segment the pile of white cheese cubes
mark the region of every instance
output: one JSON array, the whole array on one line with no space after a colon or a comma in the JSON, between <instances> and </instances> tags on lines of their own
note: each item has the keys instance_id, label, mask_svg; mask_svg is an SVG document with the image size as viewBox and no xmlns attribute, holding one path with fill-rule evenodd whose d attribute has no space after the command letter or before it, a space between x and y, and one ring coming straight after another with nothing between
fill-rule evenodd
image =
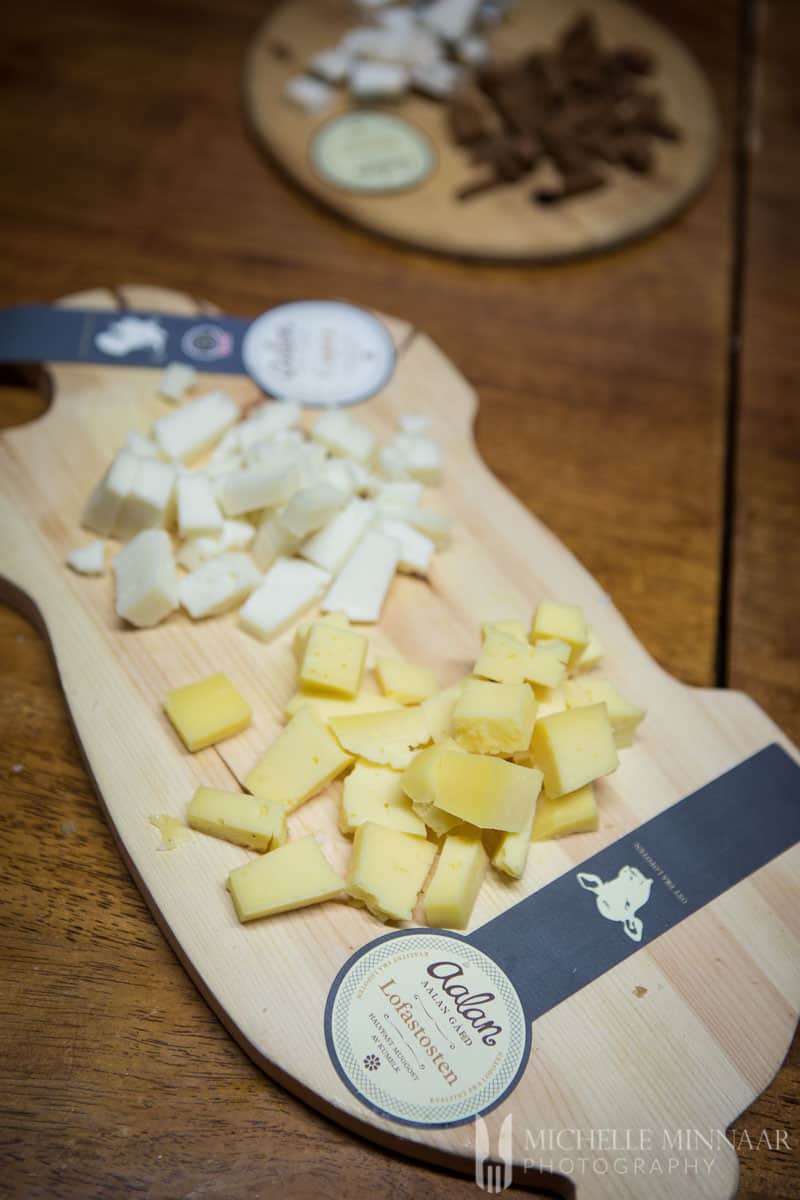
<instances>
[{"instance_id":1,"label":"pile of white cheese cubes","mask_svg":"<svg viewBox=\"0 0 800 1200\"><path fill-rule=\"evenodd\" d=\"M304 74L292 77L286 84L286 99L311 113L321 113L333 103L336 87L347 87L352 98L358 102L399 98L411 88L440 101L453 93L467 69L484 65L489 60L489 49L481 31L499 20L510 6L507 0L431 0L426 5L362 1L358 6L362 23L345 34L338 45L323 49L310 58Z\"/></svg>"},{"instance_id":2,"label":"pile of white cheese cubes","mask_svg":"<svg viewBox=\"0 0 800 1200\"><path fill-rule=\"evenodd\" d=\"M148 435L132 432L89 497L80 522L87 530L128 543L113 559L117 614L132 625L151 628L181 606L195 621L240 607L240 626L261 640L270 640L320 600L322 612L340 611L354 622L377 622L396 571L427 577L435 552L449 542L451 520L445 513L422 506L425 488L441 480L442 454L422 415L401 416L395 436L381 448L374 433L348 409L328 409L315 418L307 436L301 428L303 411L295 402L266 401L241 418L238 404L222 390L215 390L188 400L157 419ZM104 543L100 541L76 548L66 561L81 574L103 574L105 563Z\"/></svg>"}]
</instances>

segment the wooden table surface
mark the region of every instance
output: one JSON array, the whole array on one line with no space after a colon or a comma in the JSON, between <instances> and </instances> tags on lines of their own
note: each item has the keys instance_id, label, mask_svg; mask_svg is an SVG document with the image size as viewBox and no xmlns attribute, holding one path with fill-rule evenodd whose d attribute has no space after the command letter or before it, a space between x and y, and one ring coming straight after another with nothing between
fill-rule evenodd
<instances>
[{"instance_id":1,"label":"wooden table surface","mask_svg":"<svg viewBox=\"0 0 800 1200\"><path fill-rule=\"evenodd\" d=\"M0 133L0 304L45 301L91 286L140 281L178 288L246 316L292 298L337 296L403 316L431 335L479 391L478 443L492 470L587 564L656 658L677 677L694 685L728 684L746 690L799 742L798 578L800 303L796 81L800 68L800 7L790 1L647 4L692 48L711 78L725 133L721 160L707 193L679 223L651 240L591 263L539 269L468 266L387 246L320 211L273 172L244 133L239 95L243 51L267 8L263 0L79 0L69 5L28 0L5 13L0 65L4 97ZM474 1183L385 1154L323 1119L262 1075L222 1030L172 955L129 878L101 816L72 734L47 647L21 615L0 609L0 771L3 825L0 954L0 1196L111 1200L116 1197L411 1197L423 1192L433 1200L468 1194ZM734 1127L742 1168L740 1197L794 1197L800 1194L800 1054L797 1040L775 1082ZM3 424L29 419L43 404L6 371L0 401Z\"/></svg>"}]
</instances>

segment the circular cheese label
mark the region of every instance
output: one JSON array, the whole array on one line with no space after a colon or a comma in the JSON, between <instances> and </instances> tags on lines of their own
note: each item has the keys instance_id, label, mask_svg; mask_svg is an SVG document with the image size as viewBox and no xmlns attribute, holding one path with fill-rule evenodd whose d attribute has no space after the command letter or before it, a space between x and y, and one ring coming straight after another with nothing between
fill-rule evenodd
<instances>
[{"instance_id":1,"label":"circular cheese label","mask_svg":"<svg viewBox=\"0 0 800 1200\"><path fill-rule=\"evenodd\" d=\"M417 128L399 117L379 111L349 112L332 119L320 128L312 139L310 150L312 164L317 172L325 181L345 190L370 193L395 192L415 187L429 177L436 165L436 152L430 139Z\"/></svg>"},{"instance_id":2,"label":"circular cheese label","mask_svg":"<svg viewBox=\"0 0 800 1200\"><path fill-rule=\"evenodd\" d=\"M366 311L345 303L329 301L306 301L286 304L265 312L249 326L242 342L242 358L247 372L268 394L283 400L294 400L311 407L332 407L360 403L379 391L391 377L395 364L395 351L391 336L383 323Z\"/></svg>"},{"instance_id":3,"label":"circular cheese label","mask_svg":"<svg viewBox=\"0 0 800 1200\"><path fill-rule=\"evenodd\" d=\"M525 1067L530 1049L530 1026L519 997L509 978L491 958L458 935L437 931L411 930L395 932L368 945L349 960L336 978L326 1003L326 1042L334 1065L342 1081L364 1104L382 1116L410 1125L443 1127L464 1123L496 1106L514 1089Z\"/></svg>"}]
</instances>

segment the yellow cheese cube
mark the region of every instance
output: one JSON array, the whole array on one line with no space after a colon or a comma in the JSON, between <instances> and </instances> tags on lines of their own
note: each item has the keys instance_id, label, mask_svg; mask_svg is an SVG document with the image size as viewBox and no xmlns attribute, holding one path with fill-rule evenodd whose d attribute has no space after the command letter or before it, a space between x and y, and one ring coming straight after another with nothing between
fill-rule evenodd
<instances>
[{"instance_id":1,"label":"yellow cheese cube","mask_svg":"<svg viewBox=\"0 0 800 1200\"><path fill-rule=\"evenodd\" d=\"M189 751L195 752L236 734L248 726L252 717L252 709L227 677L220 673L195 683L174 689L168 693L164 705L166 714Z\"/></svg>"},{"instance_id":2,"label":"yellow cheese cube","mask_svg":"<svg viewBox=\"0 0 800 1200\"><path fill-rule=\"evenodd\" d=\"M533 842L556 838L575 833L596 831L599 823L598 811L591 782L572 792L555 799L543 793L538 802L531 837Z\"/></svg>"},{"instance_id":3,"label":"yellow cheese cube","mask_svg":"<svg viewBox=\"0 0 800 1200\"><path fill-rule=\"evenodd\" d=\"M433 742L439 742L451 736L451 728L453 709L464 688L464 681L460 681L424 700L421 705Z\"/></svg>"},{"instance_id":4,"label":"yellow cheese cube","mask_svg":"<svg viewBox=\"0 0 800 1200\"><path fill-rule=\"evenodd\" d=\"M524 827L533 811L542 783L541 771L518 766L488 755L477 755L439 745L423 750L403 773L402 788L412 800L417 811L419 805L433 805L454 817L480 828L519 832Z\"/></svg>"},{"instance_id":5,"label":"yellow cheese cube","mask_svg":"<svg viewBox=\"0 0 800 1200\"><path fill-rule=\"evenodd\" d=\"M464 823L461 819L448 813L434 805L416 801L412 801L411 806L413 812L438 839Z\"/></svg>"},{"instance_id":6,"label":"yellow cheese cube","mask_svg":"<svg viewBox=\"0 0 800 1200\"><path fill-rule=\"evenodd\" d=\"M539 770L521 766L487 755L468 754L445 750L439 763L436 806L479 828L515 832L521 831L529 820L542 786L542 775Z\"/></svg>"},{"instance_id":7,"label":"yellow cheese cube","mask_svg":"<svg viewBox=\"0 0 800 1200\"><path fill-rule=\"evenodd\" d=\"M534 687L534 694L537 700L537 721L554 712L561 712L567 710L562 688ZM533 754L533 737L536 728L534 724L531 742L526 750L515 752L512 758L514 762L524 766L535 767L536 763Z\"/></svg>"},{"instance_id":8,"label":"yellow cheese cube","mask_svg":"<svg viewBox=\"0 0 800 1200\"><path fill-rule=\"evenodd\" d=\"M474 834L459 833L449 835L444 842L439 860L425 894L424 905L425 916L429 925L454 929L465 929L468 925L474 904L488 867L488 858L480 837Z\"/></svg>"},{"instance_id":9,"label":"yellow cheese cube","mask_svg":"<svg viewBox=\"0 0 800 1200\"><path fill-rule=\"evenodd\" d=\"M532 831L536 814L542 802L540 795L523 829L518 832L508 832L501 835L495 846L491 861L496 869L515 879L521 878L524 872L529 852Z\"/></svg>"},{"instance_id":10,"label":"yellow cheese cube","mask_svg":"<svg viewBox=\"0 0 800 1200\"><path fill-rule=\"evenodd\" d=\"M287 836L285 807L275 801L201 786L197 788L188 809L187 820L191 827L199 831L260 852L265 852L284 843Z\"/></svg>"},{"instance_id":11,"label":"yellow cheese cube","mask_svg":"<svg viewBox=\"0 0 800 1200\"><path fill-rule=\"evenodd\" d=\"M589 633L581 610L577 606L546 600L539 604L534 615L530 635L530 642L537 642L541 639L558 639L566 642L571 646L570 666L574 666L588 645Z\"/></svg>"},{"instance_id":12,"label":"yellow cheese cube","mask_svg":"<svg viewBox=\"0 0 800 1200\"><path fill-rule=\"evenodd\" d=\"M452 815L437 807L436 802L439 784L439 765L443 751L448 747L448 743L429 747L419 752L401 776L401 785L405 794L410 798L414 812L437 837L443 836L462 822L460 817Z\"/></svg>"},{"instance_id":13,"label":"yellow cheese cube","mask_svg":"<svg viewBox=\"0 0 800 1200\"><path fill-rule=\"evenodd\" d=\"M368 821L359 826L356 831L347 879L347 891L353 898L362 903L376 916L384 920L409 920L435 856L435 845L421 838Z\"/></svg>"},{"instance_id":14,"label":"yellow cheese cube","mask_svg":"<svg viewBox=\"0 0 800 1200\"><path fill-rule=\"evenodd\" d=\"M452 722L454 736L465 749L479 753L511 754L529 747L536 712L536 702L531 689L527 684L506 684L470 679L466 683L463 691L454 708Z\"/></svg>"},{"instance_id":15,"label":"yellow cheese cube","mask_svg":"<svg viewBox=\"0 0 800 1200\"><path fill-rule=\"evenodd\" d=\"M313 836L309 835L280 847L230 872L227 883L240 921L244 922L298 908L334 898L344 891L344 882L336 875Z\"/></svg>"},{"instance_id":16,"label":"yellow cheese cube","mask_svg":"<svg viewBox=\"0 0 800 1200\"><path fill-rule=\"evenodd\" d=\"M296 627L293 640L293 652L298 663L302 662L305 653L307 642L312 626L316 623L320 623L346 629L350 627L350 621L342 611L328 614L321 614L313 619L300 622Z\"/></svg>"},{"instance_id":17,"label":"yellow cheese cube","mask_svg":"<svg viewBox=\"0 0 800 1200\"><path fill-rule=\"evenodd\" d=\"M435 805L438 792L438 772L444 748L438 744L419 751L400 776L402 790L412 801L426 805Z\"/></svg>"},{"instance_id":18,"label":"yellow cheese cube","mask_svg":"<svg viewBox=\"0 0 800 1200\"><path fill-rule=\"evenodd\" d=\"M490 631L494 630L511 636L522 642L527 642L528 638L528 630L523 620L509 619L508 620L492 621L482 623L481 630L481 635L484 640Z\"/></svg>"},{"instance_id":19,"label":"yellow cheese cube","mask_svg":"<svg viewBox=\"0 0 800 1200\"><path fill-rule=\"evenodd\" d=\"M563 690L568 709L597 703L605 703L614 733L615 742L618 748L626 747L632 745L634 732L646 715L644 710L628 703L610 681L599 679L583 679L568 681Z\"/></svg>"},{"instance_id":20,"label":"yellow cheese cube","mask_svg":"<svg viewBox=\"0 0 800 1200\"><path fill-rule=\"evenodd\" d=\"M545 790L553 798L561 796L615 770L618 764L618 756L606 705L600 702L590 706L570 709L537 720L533 735L532 748L534 760L543 773Z\"/></svg>"},{"instance_id":21,"label":"yellow cheese cube","mask_svg":"<svg viewBox=\"0 0 800 1200\"><path fill-rule=\"evenodd\" d=\"M326 695L301 689L290 698L285 707L284 714L287 719L295 715L302 707L308 706L326 725L333 716L352 715L369 712L395 711L402 706L376 692L363 691L351 699Z\"/></svg>"},{"instance_id":22,"label":"yellow cheese cube","mask_svg":"<svg viewBox=\"0 0 800 1200\"><path fill-rule=\"evenodd\" d=\"M578 671L583 671L588 670L599 664L605 654L605 648L601 640L595 631L589 626L589 641L585 649L577 661L575 666Z\"/></svg>"},{"instance_id":23,"label":"yellow cheese cube","mask_svg":"<svg viewBox=\"0 0 800 1200\"><path fill-rule=\"evenodd\" d=\"M378 657L376 664L376 674L383 693L403 705L417 704L436 694L439 685L434 671L426 667L421 667L396 658Z\"/></svg>"},{"instance_id":24,"label":"yellow cheese cube","mask_svg":"<svg viewBox=\"0 0 800 1200\"><path fill-rule=\"evenodd\" d=\"M353 698L359 690L368 648L368 642L365 636L352 630L320 622L313 622L309 632L299 674L300 686Z\"/></svg>"},{"instance_id":25,"label":"yellow cheese cube","mask_svg":"<svg viewBox=\"0 0 800 1200\"><path fill-rule=\"evenodd\" d=\"M387 767L358 762L350 774L345 778L340 812L339 825L343 834L350 835L366 820L424 838L426 834L425 823L412 811L410 803L401 785L401 774Z\"/></svg>"},{"instance_id":26,"label":"yellow cheese cube","mask_svg":"<svg viewBox=\"0 0 800 1200\"><path fill-rule=\"evenodd\" d=\"M544 687L550 689L560 687L566 678L567 669L572 651L568 643L555 639L546 639L534 644L530 651L525 678L537 687Z\"/></svg>"},{"instance_id":27,"label":"yellow cheese cube","mask_svg":"<svg viewBox=\"0 0 800 1200\"><path fill-rule=\"evenodd\" d=\"M399 770L404 769L413 758L415 748L429 741L430 735L421 709L417 706L389 711L334 717L330 721L330 727L344 749L372 763L387 765Z\"/></svg>"},{"instance_id":28,"label":"yellow cheese cube","mask_svg":"<svg viewBox=\"0 0 800 1200\"><path fill-rule=\"evenodd\" d=\"M343 751L328 729L308 707L303 707L292 719L245 778L244 784L248 791L280 803L290 812L321 790L351 764L352 758Z\"/></svg>"},{"instance_id":29,"label":"yellow cheese cube","mask_svg":"<svg viewBox=\"0 0 800 1200\"><path fill-rule=\"evenodd\" d=\"M500 683L521 684L526 680L528 667L531 654L528 643L490 626L484 638L480 654L475 664L474 675Z\"/></svg>"}]
</instances>

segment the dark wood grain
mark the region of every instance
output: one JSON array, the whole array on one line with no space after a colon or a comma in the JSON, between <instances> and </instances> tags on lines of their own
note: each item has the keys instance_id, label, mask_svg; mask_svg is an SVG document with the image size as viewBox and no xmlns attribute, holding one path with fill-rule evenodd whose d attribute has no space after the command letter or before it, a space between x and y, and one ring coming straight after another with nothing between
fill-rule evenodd
<instances>
[{"instance_id":1,"label":"dark wood grain","mask_svg":"<svg viewBox=\"0 0 800 1200\"><path fill-rule=\"evenodd\" d=\"M45 300L96 285L146 282L175 287L244 315L307 296L339 296L405 317L430 334L479 390L478 443L492 470L573 549L612 596L650 652L679 679L711 685L717 620L734 242L734 115L737 98L738 4L646 4L689 44L711 77L723 117L724 153L708 192L677 225L645 243L592 263L554 269L478 268L403 251L349 228L292 190L245 137L238 99L243 51L267 8L262 1L81 0L69 6L30 0L7 13L0 59L4 98L0 134L1 304ZM20 616L0 609L0 764L4 873L0 927L1 1197L221 1196L228 1200L261 1197L455 1196L473 1185L383 1153L321 1118L256 1071L211 1015L165 944L126 872L92 795L45 646ZM733 673L796 738L798 683L789 672L788 634L796 629L781 582L787 492L773 488L781 442L754 493L740 453L749 551L738 547L732 654ZM795 1196L800 1190L796 1124L797 1078L790 1067L744 1119L749 1133L792 1126L792 1151L743 1153L742 1197ZM775 264L762 272L759 345L745 346L755 395L774 378L759 426L786 423L792 363L784 333L797 308L787 282L782 301L769 295ZM790 191L775 192L771 173L761 184L767 215L760 237L779 247L793 221ZM6 388L2 401L7 421L34 414L38 402ZM759 578L757 615L743 598ZM792 154L788 114L782 154Z\"/></svg>"},{"instance_id":2,"label":"dark wood grain","mask_svg":"<svg viewBox=\"0 0 800 1200\"><path fill-rule=\"evenodd\" d=\"M754 6L752 25L753 51L753 101L746 136L749 150L746 195L738 414L735 446L735 500L729 650L730 685L748 692L796 741L800 740L800 543L797 532L800 515L800 350L797 337L797 320L800 309L800 233L796 224L800 196L800 166L796 150L800 113L797 82L800 69L800 8L785 1ZM788 1059L769 1091L756 1101L736 1127L745 1135L740 1151L743 1184L756 1194L794 1198L800 1189L797 1164L800 1145L800 1040L796 1037ZM791 1150L769 1154L769 1191L762 1178L765 1150L756 1148L761 1130L784 1128Z\"/></svg>"}]
</instances>

